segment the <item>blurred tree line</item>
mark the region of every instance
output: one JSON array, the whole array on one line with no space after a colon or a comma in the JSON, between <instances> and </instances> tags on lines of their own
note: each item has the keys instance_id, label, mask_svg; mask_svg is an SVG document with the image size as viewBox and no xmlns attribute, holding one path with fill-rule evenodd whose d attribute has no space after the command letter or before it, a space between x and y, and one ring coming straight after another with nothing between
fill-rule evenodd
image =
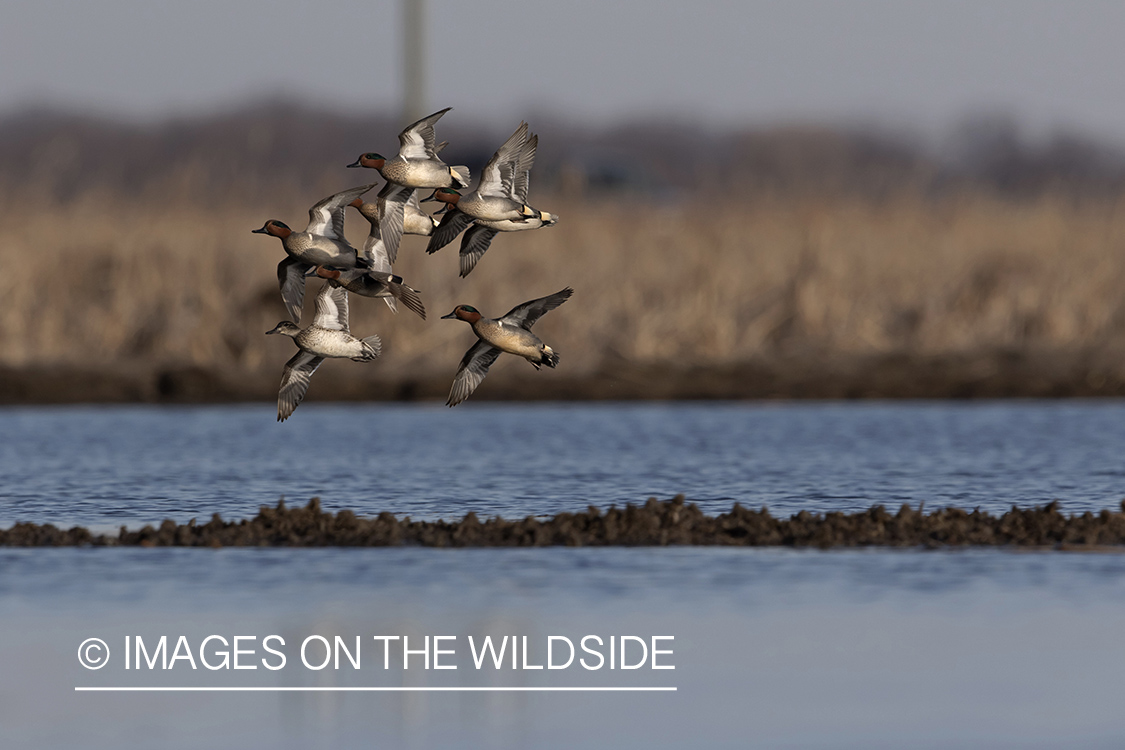
<instances>
[{"instance_id":1,"label":"blurred tree line","mask_svg":"<svg viewBox=\"0 0 1125 750\"><path fill-rule=\"evenodd\" d=\"M935 196L970 188L1017 200L1057 193L1082 198L1117 195L1125 185L1125 155L1119 147L1073 132L1058 132L1045 138L1029 139L1012 116L994 114L969 117L940 144L925 144L920 137L870 128L793 125L715 132L688 125L635 122L607 128L576 126L546 115L530 119L542 138L533 179L534 189L562 192L578 197L612 194L669 200L701 196L795 196L854 195L876 201L908 190ZM63 202L106 191L121 197L160 194L204 204L254 202L282 191L306 197L334 190L356 178L341 169L363 151L394 152L400 124L386 114L342 114L277 100L233 111L145 124L115 122L60 111L30 110L0 118L0 190L4 196ZM448 162L465 163L478 172L509 131L449 116L443 121L440 136L451 141Z\"/></svg>"}]
</instances>

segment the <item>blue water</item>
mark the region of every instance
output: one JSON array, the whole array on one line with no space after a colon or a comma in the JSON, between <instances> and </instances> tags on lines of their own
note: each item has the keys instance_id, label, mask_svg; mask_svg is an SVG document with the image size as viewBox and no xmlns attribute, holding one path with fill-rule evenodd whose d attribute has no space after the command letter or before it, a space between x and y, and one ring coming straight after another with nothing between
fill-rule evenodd
<instances>
[{"instance_id":1,"label":"blue water","mask_svg":"<svg viewBox=\"0 0 1125 750\"><path fill-rule=\"evenodd\" d=\"M874 504L978 507L994 512L1058 500L1067 512L1116 508L1125 495L1125 404L1118 402L939 403L538 405L496 406L307 405L285 425L273 422L271 406L0 409L0 524L27 521L107 527L195 519L251 517L260 505L320 497L325 506L370 514L388 511L417 518L458 517L470 510L486 516L522 517L684 494L710 512L726 512L734 501L786 515L802 510L861 510Z\"/></svg>"},{"instance_id":2,"label":"blue water","mask_svg":"<svg viewBox=\"0 0 1125 750\"><path fill-rule=\"evenodd\" d=\"M1125 555L1003 550L812 550L695 548L511 549L0 549L0 744L16 747L159 748L455 747L460 748L947 748L1121 747L1125 742L1120 697L1125 686ZM978 506L994 512L1057 499L1068 512L1117 508L1125 492L1125 404L1117 402L1008 402L996 403L631 404L627 405L304 406L282 426L270 406L0 409L0 526L19 520L109 528L175 519L251 516L261 504L320 496L327 507L435 518L476 513L517 517L685 494L713 513L737 501L783 514L901 504ZM668 637L670 670L476 669L468 653L467 638L528 637L531 665L543 664L548 637ZM279 669L124 668L125 639L183 638L195 649L209 636L250 638L250 650L270 633L284 638L289 661ZM403 666L400 650L386 662L372 635L408 637L414 649L428 636L450 636L452 671ZM308 687L677 687L676 692L302 692ZM363 644L362 667L305 668L297 646L311 636ZM186 687L300 688L298 692L76 693L74 687ZM88 670L76 658L80 643L101 637L111 653L106 669Z\"/></svg>"}]
</instances>

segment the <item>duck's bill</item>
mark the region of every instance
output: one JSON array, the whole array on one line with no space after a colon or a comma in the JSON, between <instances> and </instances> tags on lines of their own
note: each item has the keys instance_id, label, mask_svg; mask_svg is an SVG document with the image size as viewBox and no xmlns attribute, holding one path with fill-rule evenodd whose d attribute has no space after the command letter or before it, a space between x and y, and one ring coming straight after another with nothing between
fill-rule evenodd
<instances>
[{"instance_id":1,"label":"duck's bill","mask_svg":"<svg viewBox=\"0 0 1125 750\"><path fill-rule=\"evenodd\" d=\"M456 317L455 313L453 312L441 317L440 319L455 319Z\"/></svg>"},{"instance_id":2,"label":"duck's bill","mask_svg":"<svg viewBox=\"0 0 1125 750\"><path fill-rule=\"evenodd\" d=\"M345 166L348 168L358 168L362 167L361 160L362 162L362 156L354 162Z\"/></svg>"}]
</instances>

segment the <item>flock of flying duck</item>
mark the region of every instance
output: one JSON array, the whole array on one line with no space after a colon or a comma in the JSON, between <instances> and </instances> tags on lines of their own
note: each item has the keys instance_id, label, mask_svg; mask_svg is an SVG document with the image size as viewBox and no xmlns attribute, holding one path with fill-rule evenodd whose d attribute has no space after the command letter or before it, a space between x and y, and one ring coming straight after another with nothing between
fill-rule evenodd
<instances>
[{"instance_id":1,"label":"flock of flying duck","mask_svg":"<svg viewBox=\"0 0 1125 750\"><path fill-rule=\"evenodd\" d=\"M426 312L418 293L392 272L403 233L430 236L427 253L435 253L464 231L460 249L460 276L469 275L497 233L529 230L554 225L559 218L526 204L530 171L539 141L523 122L486 164L477 189L463 194L470 177L467 167L446 165L438 156L447 143L435 143L434 124L450 109L446 108L409 126L399 134L400 151L392 160L375 153L365 153L349 166L376 169L386 181L373 204L361 198L375 183L354 187L321 200L309 210L309 224L301 233L272 218L254 232L279 237L287 255L277 269L282 298L293 321L283 321L266 333L292 336L299 350L285 365L278 400L278 422L288 418L304 398L312 375L326 357L334 357L366 362L380 355L381 343L377 335L357 339L349 330L348 293L383 299L395 313L400 302L425 320ZM537 370L544 365L555 368L560 356L530 331L540 316L564 303L574 291L568 287L554 294L522 303L498 319L485 318L474 306L460 305L442 318L467 321L479 339L462 358L446 404L452 407L469 398L502 351L526 358ZM351 205L370 223L369 233L361 249L351 246L344 236L345 211ZM307 279L313 275L326 280L315 301L315 316L310 326L299 328ZM440 222L422 210L418 196L420 188L434 191L421 201L443 202Z\"/></svg>"}]
</instances>

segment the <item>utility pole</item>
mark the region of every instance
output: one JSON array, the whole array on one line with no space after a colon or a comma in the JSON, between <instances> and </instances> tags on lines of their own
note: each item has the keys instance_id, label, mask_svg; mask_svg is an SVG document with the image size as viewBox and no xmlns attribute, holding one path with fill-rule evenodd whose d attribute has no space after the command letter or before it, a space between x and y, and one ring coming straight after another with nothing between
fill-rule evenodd
<instances>
[{"instance_id":1,"label":"utility pole","mask_svg":"<svg viewBox=\"0 0 1125 750\"><path fill-rule=\"evenodd\" d=\"M425 108L427 104L426 89L425 8L425 0L402 0L402 11L404 27L403 40L402 112L404 124L414 122L427 114Z\"/></svg>"}]
</instances>

